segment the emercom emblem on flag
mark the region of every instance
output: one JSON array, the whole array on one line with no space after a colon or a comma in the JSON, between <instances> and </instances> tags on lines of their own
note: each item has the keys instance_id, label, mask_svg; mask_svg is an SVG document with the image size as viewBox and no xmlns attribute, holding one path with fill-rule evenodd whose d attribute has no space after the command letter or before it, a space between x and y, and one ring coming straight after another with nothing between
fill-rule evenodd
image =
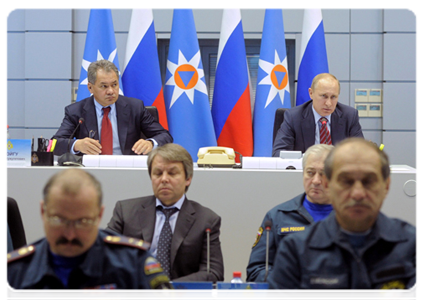
<instances>
[{"instance_id":1,"label":"emercom emblem on flag","mask_svg":"<svg viewBox=\"0 0 423 300\"><path fill-rule=\"evenodd\" d=\"M175 87L172 96L169 109L170 109L184 92L192 104L194 104L194 94L195 90L207 95L207 91L206 84L201 80L204 76L204 70L199 68L201 56L199 50L189 62L187 60L180 49L177 64L172 63L169 59L167 62L167 67L169 71L172 75L166 83L166 85L173 86Z\"/></svg>"},{"instance_id":2,"label":"emercom emblem on flag","mask_svg":"<svg viewBox=\"0 0 423 300\"><path fill-rule=\"evenodd\" d=\"M274 99L278 93L282 104L284 104L285 99L285 90L289 93L288 77L287 64L287 60L286 55L282 62L280 59L276 49L275 51L275 55L273 64L262 59L259 60L259 66L268 74L257 84L262 85L270 85L270 89L265 105L265 109ZM289 97L287 100L290 101Z\"/></svg>"}]
</instances>

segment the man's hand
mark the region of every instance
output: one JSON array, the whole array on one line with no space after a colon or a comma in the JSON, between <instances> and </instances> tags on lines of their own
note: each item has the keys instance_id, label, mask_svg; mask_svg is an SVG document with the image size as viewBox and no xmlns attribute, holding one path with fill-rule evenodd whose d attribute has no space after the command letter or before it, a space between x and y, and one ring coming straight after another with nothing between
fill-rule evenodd
<instances>
[{"instance_id":1,"label":"man's hand","mask_svg":"<svg viewBox=\"0 0 423 300\"><path fill-rule=\"evenodd\" d=\"M87 138L77 140L74 145L74 151L77 152L81 152L85 154L97 155L101 153L101 149L102 147L98 140L95 140L87 137Z\"/></svg>"},{"instance_id":2,"label":"man's hand","mask_svg":"<svg viewBox=\"0 0 423 300\"><path fill-rule=\"evenodd\" d=\"M139 155L142 154L147 154L152 151L153 147L153 141L141 139L137 141L132 148L132 151Z\"/></svg>"}]
</instances>

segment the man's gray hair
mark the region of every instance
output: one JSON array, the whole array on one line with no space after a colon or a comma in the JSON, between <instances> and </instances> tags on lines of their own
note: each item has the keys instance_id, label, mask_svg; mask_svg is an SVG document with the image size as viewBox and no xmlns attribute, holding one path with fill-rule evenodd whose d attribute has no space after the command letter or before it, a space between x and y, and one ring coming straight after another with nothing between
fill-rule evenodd
<instances>
[{"instance_id":1,"label":"man's gray hair","mask_svg":"<svg viewBox=\"0 0 423 300\"><path fill-rule=\"evenodd\" d=\"M88 68L88 73L87 78L88 76L88 82L92 83L90 84L95 84L97 77L97 73L99 69L101 69L107 73L114 71L118 79L119 77L119 72L117 68L114 64L114 63L107 60L100 60L91 63Z\"/></svg>"},{"instance_id":2,"label":"man's gray hair","mask_svg":"<svg viewBox=\"0 0 423 300\"><path fill-rule=\"evenodd\" d=\"M334 147L333 145L321 144L316 144L314 145L309 147L304 154L302 162L303 172L305 169L308 157L312 154L318 157L327 156L328 154Z\"/></svg>"}]
</instances>

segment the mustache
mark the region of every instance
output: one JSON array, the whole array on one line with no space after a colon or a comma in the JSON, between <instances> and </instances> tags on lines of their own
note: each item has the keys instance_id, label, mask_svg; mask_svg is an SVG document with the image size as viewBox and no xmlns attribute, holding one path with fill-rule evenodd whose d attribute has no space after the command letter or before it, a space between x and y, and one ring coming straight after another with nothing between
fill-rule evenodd
<instances>
[{"instance_id":1,"label":"mustache","mask_svg":"<svg viewBox=\"0 0 423 300\"><path fill-rule=\"evenodd\" d=\"M347 207L345 208L356 207L364 207L371 208L371 206L370 205L366 203L362 203L361 201L357 201L353 200L345 206Z\"/></svg>"},{"instance_id":2,"label":"mustache","mask_svg":"<svg viewBox=\"0 0 423 300\"><path fill-rule=\"evenodd\" d=\"M78 239L74 238L76 239L69 240L64 237L60 237L56 242L56 245L60 245L62 244L66 245L67 244L74 245L82 247L83 246L82 242Z\"/></svg>"}]
</instances>

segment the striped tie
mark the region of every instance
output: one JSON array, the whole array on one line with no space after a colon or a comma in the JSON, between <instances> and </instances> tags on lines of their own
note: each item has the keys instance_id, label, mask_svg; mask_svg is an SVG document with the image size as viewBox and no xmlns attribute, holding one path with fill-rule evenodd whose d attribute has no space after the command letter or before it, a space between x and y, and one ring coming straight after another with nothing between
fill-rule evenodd
<instances>
[{"instance_id":1,"label":"striped tie","mask_svg":"<svg viewBox=\"0 0 423 300\"><path fill-rule=\"evenodd\" d=\"M321 123L320 134L320 144L325 144L332 145L332 142L328 127L327 126L327 119L323 117L318 121Z\"/></svg>"}]
</instances>

